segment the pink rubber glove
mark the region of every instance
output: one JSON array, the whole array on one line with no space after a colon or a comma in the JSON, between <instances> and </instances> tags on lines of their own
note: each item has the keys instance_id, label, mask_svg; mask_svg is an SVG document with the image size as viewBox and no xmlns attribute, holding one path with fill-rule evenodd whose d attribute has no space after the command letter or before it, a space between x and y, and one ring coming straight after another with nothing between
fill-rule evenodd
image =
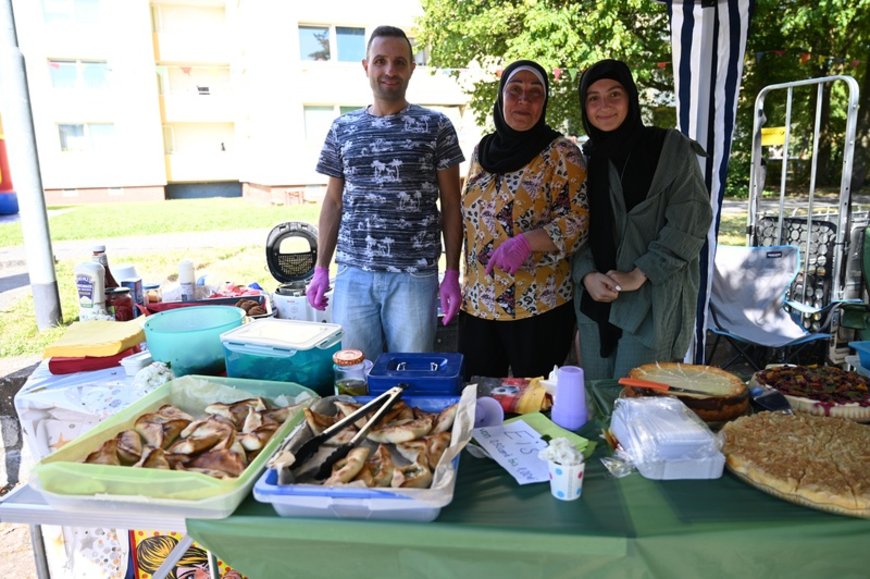
<instances>
[{"instance_id":1,"label":"pink rubber glove","mask_svg":"<svg viewBox=\"0 0 870 579\"><path fill-rule=\"evenodd\" d=\"M458 312L462 301L459 280L459 271L454 269L447 269L439 288L439 294L441 307L443 314L442 323L444 326L448 325Z\"/></svg>"},{"instance_id":2,"label":"pink rubber glove","mask_svg":"<svg viewBox=\"0 0 870 579\"><path fill-rule=\"evenodd\" d=\"M316 266L314 275L306 290L306 295L309 305L315 309L321 311L325 310L328 304L328 300L324 295L329 289L329 274L328 269L324 267Z\"/></svg>"},{"instance_id":3,"label":"pink rubber glove","mask_svg":"<svg viewBox=\"0 0 870 579\"><path fill-rule=\"evenodd\" d=\"M499 246L493 253L486 267L487 274L491 274L494 267L498 267L512 275L516 273L522 265L531 254L531 249L523 234L520 234L516 236L508 239Z\"/></svg>"}]
</instances>

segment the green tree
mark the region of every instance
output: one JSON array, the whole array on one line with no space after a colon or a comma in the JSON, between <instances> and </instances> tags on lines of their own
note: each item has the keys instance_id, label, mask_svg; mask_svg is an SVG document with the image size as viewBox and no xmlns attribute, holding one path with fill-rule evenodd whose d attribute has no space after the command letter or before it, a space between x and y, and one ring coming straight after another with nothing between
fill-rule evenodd
<instances>
[{"instance_id":1,"label":"green tree","mask_svg":"<svg viewBox=\"0 0 870 579\"><path fill-rule=\"evenodd\" d=\"M870 149L870 79L867 74L870 63L870 0L756 0L756 8L747 42L746 61L735 136L733 164L730 182L744 177L748 183L749 152L755 97L765 86L803 79L848 74L858 80L860 101L852 185L853 190L859 189L866 180ZM817 181L819 185L838 186L840 182L845 124L846 96L843 83L837 83L832 90L825 90L822 97ZM809 149L816 107L816 90L795 89L791 128L800 148ZM785 118L784 90L765 103L765 114L776 125ZM795 183L802 186L808 178L808 167L803 167ZM732 185L731 190L741 186Z\"/></svg>"},{"instance_id":2,"label":"green tree","mask_svg":"<svg viewBox=\"0 0 870 579\"><path fill-rule=\"evenodd\" d=\"M555 73L547 115L550 124L569 134L581 134L576 74L600 58L613 57L628 62L640 87L654 89L643 94L644 106L660 126L675 126L675 113L665 105L672 100L673 80L667 6L654 0L422 0L424 14L419 21L418 40L430 46L431 65L444 68L463 69L471 99L471 107L479 123L489 122L498 84L498 70L515 59L532 58ZM756 9L750 29L743 85L738 106L738 123L732 147L734 153L729 181L731 190L747 190L752 126L752 110L758 90L769 84L840 73L854 75L862 88L855 163L855 181L864 182L870 151L870 80L867 75L870 58L870 0L756 0ZM839 109L826 103L823 109L822 157L836 159ZM815 109L795 110L794 123L811 128ZM821 185L834 174L834 166L820 169ZM835 92L833 98L843 98Z\"/></svg>"}]
</instances>

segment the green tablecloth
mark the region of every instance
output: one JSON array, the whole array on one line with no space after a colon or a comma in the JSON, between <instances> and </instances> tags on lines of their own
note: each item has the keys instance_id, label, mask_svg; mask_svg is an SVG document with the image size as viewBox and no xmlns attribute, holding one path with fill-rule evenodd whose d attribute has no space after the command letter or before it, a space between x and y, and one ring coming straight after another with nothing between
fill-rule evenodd
<instances>
[{"instance_id":1,"label":"green tablecloth","mask_svg":"<svg viewBox=\"0 0 870 579\"><path fill-rule=\"evenodd\" d=\"M590 577L838 577L870 577L870 520L844 517L794 505L762 493L727 473L718 480L652 481L636 473L618 480L609 475L597 458L608 453L603 443L588 464L582 498L569 503L552 498L547 483L520 486L494 462L462 454L454 500L430 523L278 517L270 504L262 504L249 497L230 518L222 520L188 520L188 532L199 542L235 568L253 578L382 577L446 578L475 577L539 577L543 579ZM590 424L581 433L594 438L599 424Z\"/></svg>"}]
</instances>

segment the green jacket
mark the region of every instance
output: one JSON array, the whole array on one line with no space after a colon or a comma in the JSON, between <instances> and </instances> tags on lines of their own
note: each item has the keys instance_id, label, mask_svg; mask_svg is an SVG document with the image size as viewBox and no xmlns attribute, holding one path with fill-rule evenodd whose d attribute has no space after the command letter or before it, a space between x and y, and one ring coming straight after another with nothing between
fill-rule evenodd
<instances>
[{"instance_id":1,"label":"green jacket","mask_svg":"<svg viewBox=\"0 0 870 579\"><path fill-rule=\"evenodd\" d=\"M626 214L619 175L614 166L610 165L610 194L617 232L617 270L627 272L639 266L649 281L636 291L623 293L611 305L610 322L624 331L635 334L646 346L657 349L657 358L663 360L682 359L686 353L693 333L699 288L699 259L712 219L710 199L696 155L706 156L702 147L676 130L669 130L664 141L662 153L646 199ZM596 270L590 248L587 243L574 255L572 274L575 285L575 310L579 311L580 300L584 291L582 280L585 275Z\"/></svg>"}]
</instances>

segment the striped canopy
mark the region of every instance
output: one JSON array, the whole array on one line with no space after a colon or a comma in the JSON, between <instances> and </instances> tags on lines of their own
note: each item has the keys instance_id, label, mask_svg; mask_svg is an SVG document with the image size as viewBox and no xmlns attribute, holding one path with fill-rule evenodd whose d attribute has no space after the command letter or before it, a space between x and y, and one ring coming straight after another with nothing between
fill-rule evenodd
<instances>
[{"instance_id":1,"label":"striped canopy","mask_svg":"<svg viewBox=\"0 0 870 579\"><path fill-rule=\"evenodd\" d=\"M701 290L699 296L694 343L686 357L687 362L704 363L704 346L707 327L707 313L720 219L720 210L723 199L735 119L738 93L740 88L747 34L755 0L665 0L669 13L679 130L702 145L708 156L700 160L711 199L714 219L701 258Z\"/></svg>"}]
</instances>

